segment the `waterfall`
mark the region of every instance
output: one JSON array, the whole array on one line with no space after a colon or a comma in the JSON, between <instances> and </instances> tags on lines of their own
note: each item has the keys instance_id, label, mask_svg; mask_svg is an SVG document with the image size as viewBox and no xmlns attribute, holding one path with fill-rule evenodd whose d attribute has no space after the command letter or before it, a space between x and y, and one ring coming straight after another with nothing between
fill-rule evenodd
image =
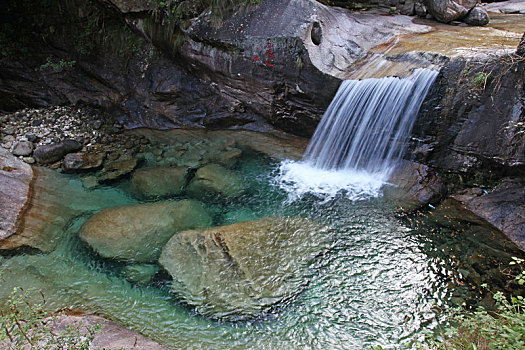
<instances>
[{"instance_id":1,"label":"waterfall","mask_svg":"<svg viewBox=\"0 0 525 350\"><path fill-rule=\"evenodd\" d=\"M419 109L438 72L430 69L418 69L408 78L387 77L379 79L349 80L343 82L317 128L301 162L286 161L281 164L277 180L280 186L288 192L291 197L300 197L306 193L313 193L331 198L341 190L345 190L347 196L356 199L380 195L380 189L387 179L395 161L401 157Z\"/></svg>"},{"instance_id":2,"label":"waterfall","mask_svg":"<svg viewBox=\"0 0 525 350\"><path fill-rule=\"evenodd\" d=\"M304 160L315 168L326 169L362 169L372 173L389 171L391 162L401 156L408 136L411 130L419 109L432 83L437 75L436 71L428 69L418 69L410 77L402 79L395 77L388 77L379 79L347 80L342 83L335 97L325 113L305 153Z\"/></svg>"}]
</instances>

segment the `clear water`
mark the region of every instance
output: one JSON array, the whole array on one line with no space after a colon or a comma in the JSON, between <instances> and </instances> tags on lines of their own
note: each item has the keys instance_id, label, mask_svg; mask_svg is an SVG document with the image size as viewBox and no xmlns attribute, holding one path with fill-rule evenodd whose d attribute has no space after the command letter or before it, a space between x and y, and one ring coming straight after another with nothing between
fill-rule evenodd
<instances>
[{"instance_id":1,"label":"clear water","mask_svg":"<svg viewBox=\"0 0 525 350\"><path fill-rule=\"evenodd\" d=\"M170 293L168 274L160 273L150 285L142 286L127 282L121 275L122 264L100 258L84 246L77 237L79 227L94 213L91 209L72 219L64 229L65 235L56 250L48 254L16 255L0 261L4 272L0 286L0 307L15 286L40 290L45 294L49 311L67 307L84 309L111 319L173 348L240 349L362 349L379 343L386 348L398 348L424 331L433 329L440 321L438 309L447 307L452 300L479 299L479 293L466 283L458 267L469 269L469 260L459 260L457 252L468 252L468 256L482 256L496 264L505 264L508 254L505 247L499 248L490 240L499 241L489 232L478 231L473 235L465 225L452 228L438 225L429 215L401 218L396 215L393 205L380 198L353 200L337 195L328 200L305 194L292 201L276 179L279 175L279 163L255 153L244 155L237 169L249 184L249 192L241 198L225 201L215 198L208 198L205 205L213 214L215 226L270 216L302 216L331 227L328 250L311 264L305 273L308 284L304 291L257 318L236 322L212 319L201 316ZM127 183L108 186L90 192L103 203L112 202L123 204L137 202L127 194ZM80 191L80 179L70 175L68 190ZM81 206L71 197L71 206Z\"/></svg>"}]
</instances>

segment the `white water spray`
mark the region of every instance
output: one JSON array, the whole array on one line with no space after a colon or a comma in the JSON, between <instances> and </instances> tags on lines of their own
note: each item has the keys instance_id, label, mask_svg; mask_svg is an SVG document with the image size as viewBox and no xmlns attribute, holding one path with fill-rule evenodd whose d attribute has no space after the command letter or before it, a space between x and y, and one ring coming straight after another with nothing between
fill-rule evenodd
<instances>
[{"instance_id":1,"label":"white water spray","mask_svg":"<svg viewBox=\"0 0 525 350\"><path fill-rule=\"evenodd\" d=\"M343 82L316 130L301 162L286 161L281 164L278 180L281 187L287 191L292 199L310 193L330 198L342 190L349 199L359 199L380 195L380 189L390 175L394 161L401 157L405 148L406 140L410 133L420 107L438 72L430 69L416 69L412 76L403 79L392 77L378 79L348 80Z\"/></svg>"}]
</instances>

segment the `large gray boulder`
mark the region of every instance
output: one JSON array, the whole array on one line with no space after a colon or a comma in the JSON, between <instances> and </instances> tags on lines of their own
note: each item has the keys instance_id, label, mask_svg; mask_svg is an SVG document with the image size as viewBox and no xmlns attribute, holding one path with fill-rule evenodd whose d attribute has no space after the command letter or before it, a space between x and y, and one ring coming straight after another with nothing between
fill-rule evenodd
<instances>
[{"instance_id":1,"label":"large gray boulder","mask_svg":"<svg viewBox=\"0 0 525 350\"><path fill-rule=\"evenodd\" d=\"M69 153L78 151L82 148L82 144L74 140L68 139L61 142L47 145L43 145L38 147L34 150L33 155L34 159L39 163L44 164L50 164L62 159L65 155Z\"/></svg>"},{"instance_id":2,"label":"large gray boulder","mask_svg":"<svg viewBox=\"0 0 525 350\"><path fill-rule=\"evenodd\" d=\"M186 302L197 307L198 311L204 314L220 318L224 317L235 318L258 315L264 309L298 293L307 281L305 274L308 264L322 251L327 240L327 229L301 218L267 218L203 230L194 230L182 232L172 237L163 250L159 262L173 277L173 292Z\"/></svg>"},{"instance_id":3,"label":"large gray boulder","mask_svg":"<svg viewBox=\"0 0 525 350\"><path fill-rule=\"evenodd\" d=\"M8 152L4 149L0 147L0 234L0 250L4 245L3 240L9 237L15 233L20 223L19 219L24 209L30 201L30 185L33 178L33 172L31 167Z\"/></svg>"},{"instance_id":4,"label":"large gray boulder","mask_svg":"<svg viewBox=\"0 0 525 350\"><path fill-rule=\"evenodd\" d=\"M132 191L136 196L146 198L151 197L177 195L181 193L186 183L188 172L188 167L177 167L173 168L163 167L156 167L154 168L144 168L136 170L132 175L131 182Z\"/></svg>"},{"instance_id":5,"label":"large gray boulder","mask_svg":"<svg viewBox=\"0 0 525 350\"><path fill-rule=\"evenodd\" d=\"M102 257L135 262L153 262L157 259L164 244L177 232L190 229L210 227L212 220L204 207L200 202L188 200L180 201L166 201L118 207L103 210L91 217L88 221L84 223L79 233L80 238L85 242Z\"/></svg>"},{"instance_id":6,"label":"large gray boulder","mask_svg":"<svg viewBox=\"0 0 525 350\"><path fill-rule=\"evenodd\" d=\"M463 19L473 7L477 4L478 0L424 0L424 3L427 8L427 11L437 20L444 23L448 23L452 21Z\"/></svg>"}]
</instances>

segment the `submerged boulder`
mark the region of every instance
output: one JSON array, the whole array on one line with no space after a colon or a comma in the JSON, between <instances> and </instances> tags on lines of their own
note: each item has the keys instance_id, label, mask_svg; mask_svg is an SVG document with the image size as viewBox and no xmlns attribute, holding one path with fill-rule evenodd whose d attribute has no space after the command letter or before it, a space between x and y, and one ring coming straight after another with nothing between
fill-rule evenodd
<instances>
[{"instance_id":1,"label":"submerged boulder","mask_svg":"<svg viewBox=\"0 0 525 350\"><path fill-rule=\"evenodd\" d=\"M121 272L125 279L130 282L135 283L142 285L145 285L151 282L157 272L158 272L159 268L157 264L140 264L136 265L130 265L123 268Z\"/></svg>"},{"instance_id":2,"label":"submerged boulder","mask_svg":"<svg viewBox=\"0 0 525 350\"><path fill-rule=\"evenodd\" d=\"M222 195L226 197L237 197L244 193L246 186L242 178L239 174L220 165L216 164L209 164L199 169L190 183L187 188L187 193L193 197L200 198L206 194L209 193Z\"/></svg>"},{"instance_id":3,"label":"submerged boulder","mask_svg":"<svg viewBox=\"0 0 525 350\"><path fill-rule=\"evenodd\" d=\"M118 179L130 173L137 167L138 163L137 158L131 158L133 159L119 160L107 163L102 171L96 179L100 182L106 182Z\"/></svg>"},{"instance_id":4,"label":"submerged boulder","mask_svg":"<svg viewBox=\"0 0 525 350\"><path fill-rule=\"evenodd\" d=\"M132 192L139 197L150 197L174 195L180 194L185 186L188 172L188 168L184 167L169 168L167 167L158 167L154 168L144 168L136 170L133 175L131 180Z\"/></svg>"},{"instance_id":5,"label":"submerged boulder","mask_svg":"<svg viewBox=\"0 0 525 350\"><path fill-rule=\"evenodd\" d=\"M189 200L167 201L110 208L101 211L91 217L88 221L84 223L79 233L80 238L99 254L104 257L120 260L139 262L152 262L157 259L164 244L177 232L190 229L210 227L212 220L201 202Z\"/></svg>"},{"instance_id":6,"label":"submerged boulder","mask_svg":"<svg viewBox=\"0 0 525 350\"><path fill-rule=\"evenodd\" d=\"M194 230L182 232L172 237L163 250L159 262L173 277L173 292L186 302L197 307L199 312L219 318L224 317L237 318L256 315L268 307L299 292L307 280L306 273L308 264L322 251L327 238L327 229L303 218L267 218L203 230Z\"/></svg>"}]
</instances>

